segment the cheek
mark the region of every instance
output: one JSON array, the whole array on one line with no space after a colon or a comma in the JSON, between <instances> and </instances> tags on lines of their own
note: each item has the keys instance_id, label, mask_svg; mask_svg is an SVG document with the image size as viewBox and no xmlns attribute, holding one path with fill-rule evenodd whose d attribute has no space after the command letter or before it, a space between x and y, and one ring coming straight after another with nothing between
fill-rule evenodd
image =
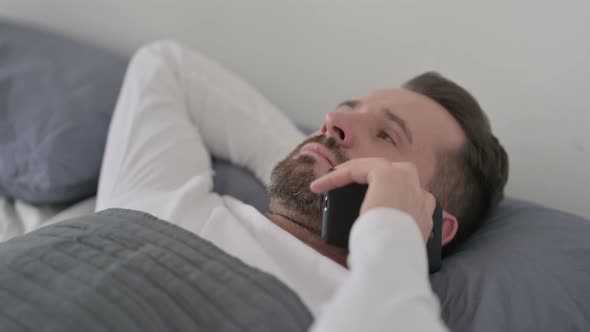
<instances>
[{"instance_id":1,"label":"cheek","mask_svg":"<svg viewBox=\"0 0 590 332\"><path fill-rule=\"evenodd\" d=\"M364 144L353 151L347 151L348 155L351 159L358 158L384 158L391 161L401 161L401 156L399 152L395 147L384 144L381 146L378 144Z\"/></svg>"},{"instance_id":2,"label":"cheek","mask_svg":"<svg viewBox=\"0 0 590 332\"><path fill-rule=\"evenodd\" d=\"M435 173L436 167L436 161L435 157L431 151L426 149L422 150L413 151L413 153L407 158L415 164L417 168L420 181L423 186L427 185L433 177Z\"/></svg>"}]
</instances>

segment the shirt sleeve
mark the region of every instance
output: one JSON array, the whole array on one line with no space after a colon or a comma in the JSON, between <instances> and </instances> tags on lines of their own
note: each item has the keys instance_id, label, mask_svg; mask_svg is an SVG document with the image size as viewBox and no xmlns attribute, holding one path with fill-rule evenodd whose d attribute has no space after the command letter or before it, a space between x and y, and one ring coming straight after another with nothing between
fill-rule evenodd
<instances>
[{"instance_id":1,"label":"shirt sleeve","mask_svg":"<svg viewBox=\"0 0 590 332\"><path fill-rule=\"evenodd\" d=\"M425 245L417 225L410 216L395 209L377 208L368 211L356 221L351 232L349 260L350 274L331 300L323 309L311 328L313 332L378 331L419 331L423 332L448 331L440 316L440 305L430 286Z\"/></svg>"},{"instance_id":2,"label":"shirt sleeve","mask_svg":"<svg viewBox=\"0 0 590 332\"><path fill-rule=\"evenodd\" d=\"M190 230L198 231L199 225L207 220L212 208L218 204L219 197L212 193L212 180L211 155L248 168L265 184L269 183L271 168L305 137L281 112L244 81L223 67L195 51L171 41L160 41L142 47L131 59L112 119L103 160L97 198L97 211L114 206L142 210L178 224L191 224Z\"/></svg>"}]
</instances>

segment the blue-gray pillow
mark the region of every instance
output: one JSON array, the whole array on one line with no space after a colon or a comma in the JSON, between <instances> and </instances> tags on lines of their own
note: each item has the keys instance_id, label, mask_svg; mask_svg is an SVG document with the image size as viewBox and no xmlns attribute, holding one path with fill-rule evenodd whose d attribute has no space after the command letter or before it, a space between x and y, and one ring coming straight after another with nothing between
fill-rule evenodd
<instances>
[{"instance_id":1,"label":"blue-gray pillow","mask_svg":"<svg viewBox=\"0 0 590 332\"><path fill-rule=\"evenodd\" d=\"M269 202L266 190L263 184L248 170L221 159L212 158L212 167L214 171L213 182L213 191L220 194L232 196L247 204L252 206L262 213L265 213L268 209Z\"/></svg>"},{"instance_id":2,"label":"blue-gray pillow","mask_svg":"<svg viewBox=\"0 0 590 332\"><path fill-rule=\"evenodd\" d=\"M126 68L126 59L58 35L13 23L0 21L0 195L11 197L33 203L63 203L76 201L95 194L106 137L111 116Z\"/></svg>"},{"instance_id":3,"label":"blue-gray pillow","mask_svg":"<svg viewBox=\"0 0 590 332\"><path fill-rule=\"evenodd\" d=\"M490 218L452 255L444 260L442 269L431 276L432 287L442 301L442 317L453 331L476 331L480 332L505 331L533 332L548 331L587 331L590 327L590 221L574 215L528 202L505 198Z\"/></svg>"},{"instance_id":4,"label":"blue-gray pillow","mask_svg":"<svg viewBox=\"0 0 590 332\"><path fill-rule=\"evenodd\" d=\"M523 332L586 331L590 325L590 221L570 214L531 203L512 199L505 199L481 228L452 255L446 258L440 271L431 275L432 288L441 300L443 318L453 332L475 331L480 332L513 331ZM261 212L267 211L268 203L267 194L263 186L250 172L221 160L214 160L213 165L215 170L214 187L216 192L233 196L256 207Z\"/></svg>"}]
</instances>

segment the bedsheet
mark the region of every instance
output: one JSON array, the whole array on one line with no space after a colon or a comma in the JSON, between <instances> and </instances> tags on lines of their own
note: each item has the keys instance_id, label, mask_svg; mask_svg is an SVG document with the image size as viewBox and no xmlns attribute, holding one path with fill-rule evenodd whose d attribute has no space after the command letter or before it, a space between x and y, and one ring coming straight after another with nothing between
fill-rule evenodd
<instances>
[{"instance_id":1,"label":"bedsheet","mask_svg":"<svg viewBox=\"0 0 590 332\"><path fill-rule=\"evenodd\" d=\"M71 205L34 205L18 200L2 196L0 196L0 242L8 240L17 236L22 235L35 230L43 226L50 225L63 220L80 216L94 212L95 204L95 197L89 198Z\"/></svg>"}]
</instances>

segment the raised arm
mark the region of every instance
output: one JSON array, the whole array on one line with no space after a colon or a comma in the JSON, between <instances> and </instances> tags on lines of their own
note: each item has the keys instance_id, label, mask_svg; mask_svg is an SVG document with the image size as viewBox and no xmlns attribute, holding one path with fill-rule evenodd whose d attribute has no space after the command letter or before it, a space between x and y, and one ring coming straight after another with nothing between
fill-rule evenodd
<instances>
[{"instance_id":1,"label":"raised arm","mask_svg":"<svg viewBox=\"0 0 590 332\"><path fill-rule=\"evenodd\" d=\"M210 192L212 188L212 175L210 154L250 168L266 185L275 163L286 155L303 137L284 115L246 83L217 64L197 53L174 42L167 41L153 43L143 47L132 57L112 120L103 161L97 201L97 210L113 207L126 207L145 211L179 224L191 224L193 230L198 231L199 221L207 220L213 201L220 199Z\"/></svg>"},{"instance_id":2,"label":"raised arm","mask_svg":"<svg viewBox=\"0 0 590 332\"><path fill-rule=\"evenodd\" d=\"M434 198L421 188L415 167L407 163L395 163L379 158L362 158L348 161L337 166L335 170L314 181L310 188L316 192L323 192L354 182L369 184L363 203L360 216L355 222L350 235L348 264L351 271L346 280L316 320L312 328L313 332L380 331L403 331L436 332L448 331L440 317L440 305L430 286L425 245L432 228L432 215L435 204Z\"/></svg>"},{"instance_id":3,"label":"raised arm","mask_svg":"<svg viewBox=\"0 0 590 332\"><path fill-rule=\"evenodd\" d=\"M350 273L334 297L316 320L311 330L317 332L389 331L424 332L437 332L448 331L440 316L440 305L430 286L425 248L420 231L410 216L397 210L389 208L373 208L356 221L351 232L349 263Z\"/></svg>"},{"instance_id":4,"label":"raised arm","mask_svg":"<svg viewBox=\"0 0 590 332\"><path fill-rule=\"evenodd\" d=\"M206 146L214 156L228 160L235 164L247 167L265 184L269 183L272 168L303 140L304 136L287 117L245 81L224 67L193 50L172 42L165 42L160 45L171 68L182 81L185 91L185 96L189 113L199 131Z\"/></svg>"}]
</instances>

